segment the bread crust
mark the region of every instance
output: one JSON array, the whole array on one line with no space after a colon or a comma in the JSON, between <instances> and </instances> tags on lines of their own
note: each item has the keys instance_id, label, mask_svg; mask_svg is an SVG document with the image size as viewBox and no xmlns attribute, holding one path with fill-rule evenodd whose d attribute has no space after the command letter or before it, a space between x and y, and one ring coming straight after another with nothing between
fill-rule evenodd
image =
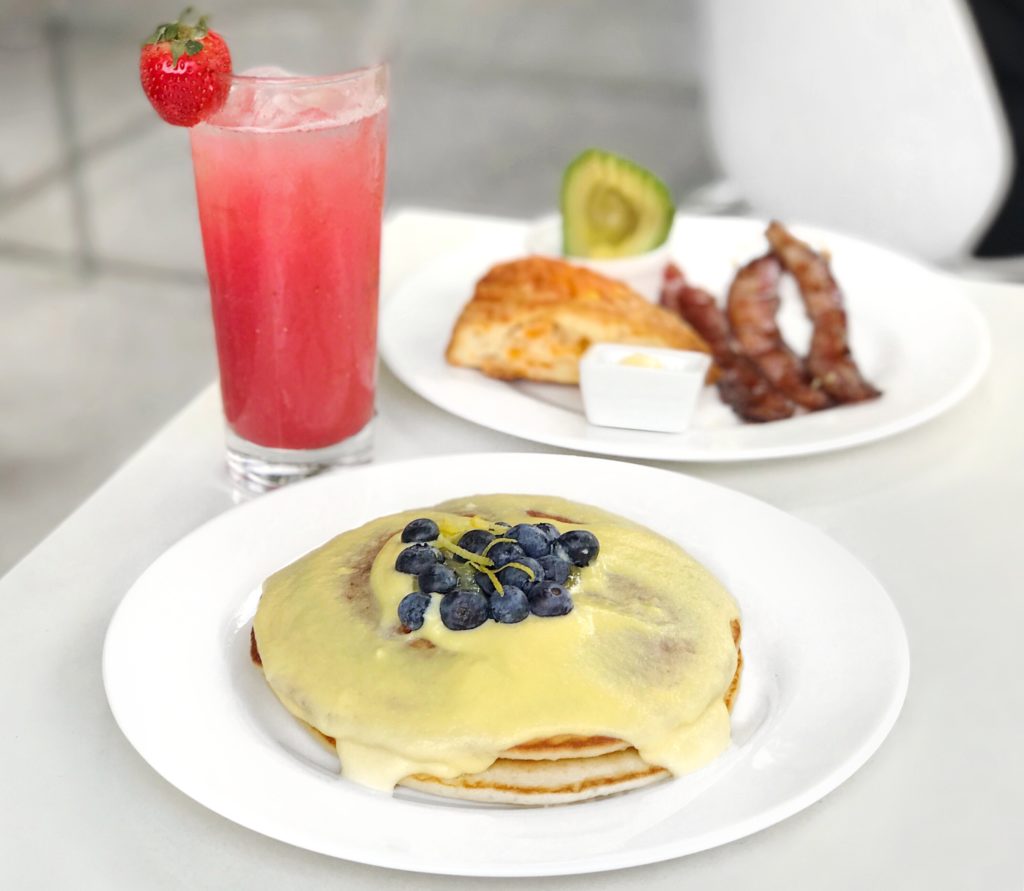
<instances>
[{"instance_id":1,"label":"bread crust","mask_svg":"<svg viewBox=\"0 0 1024 891\"><path fill-rule=\"evenodd\" d=\"M621 282L554 258L532 256L494 266L477 284L473 295L459 316L446 351L449 364L475 368L492 377L507 380L521 379L571 384L579 383L579 359L592 343L606 342L709 352L708 344L677 316L649 302Z\"/></svg>"}]
</instances>

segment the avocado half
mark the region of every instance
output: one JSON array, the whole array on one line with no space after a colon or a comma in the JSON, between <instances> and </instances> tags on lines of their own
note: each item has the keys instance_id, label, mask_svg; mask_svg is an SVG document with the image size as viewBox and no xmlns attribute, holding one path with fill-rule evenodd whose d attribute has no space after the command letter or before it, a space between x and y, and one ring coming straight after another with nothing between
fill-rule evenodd
<instances>
[{"instance_id":1,"label":"avocado half","mask_svg":"<svg viewBox=\"0 0 1024 891\"><path fill-rule=\"evenodd\" d=\"M619 258L645 253L663 244L668 238L675 211L674 203L668 187L656 175L626 158L600 149L588 149L575 158L568 166L563 177L560 203L563 223L563 254L591 258Z\"/></svg>"}]
</instances>

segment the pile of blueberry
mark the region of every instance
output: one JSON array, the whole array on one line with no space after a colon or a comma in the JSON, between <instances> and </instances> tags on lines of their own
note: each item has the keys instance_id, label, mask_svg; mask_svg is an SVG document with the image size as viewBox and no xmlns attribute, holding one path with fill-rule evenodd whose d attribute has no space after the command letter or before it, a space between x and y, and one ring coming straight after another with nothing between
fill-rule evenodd
<instances>
[{"instance_id":1,"label":"pile of blueberry","mask_svg":"<svg viewBox=\"0 0 1024 891\"><path fill-rule=\"evenodd\" d=\"M590 564L599 554L599 540L588 530L574 530L561 534L551 523L509 525L498 523L490 529L473 529L464 533L453 546L442 536L436 523L426 517L411 521L402 532L402 541L410 545L398 554L395 567L399 572L416 575L419 590L404 596L398 607L399 620L410 632L420 628L432 594L441 594L440 613L444 625L451 630L471 630L489 619L506 624L519 623L532 614L544 617L566 615L574 607L566 584L574 571Z\"/></svg>"}]
</instances>

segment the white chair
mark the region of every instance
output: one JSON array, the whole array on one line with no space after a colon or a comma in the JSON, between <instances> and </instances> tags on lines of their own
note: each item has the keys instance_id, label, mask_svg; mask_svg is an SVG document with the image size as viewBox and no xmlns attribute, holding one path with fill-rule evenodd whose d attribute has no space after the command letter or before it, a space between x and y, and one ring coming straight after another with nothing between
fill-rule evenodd
<instances>
[{"instance_id":1,"label":"white chair","mask_svg":"<svg viewBox=\"0 0 1024 891\"><path fill-rule=\"evenodd\" d=\"M1003 115L969 11L959 0L704 0L701 16L703 65L710 133L724 174L754 212L788 221L814 223L853 233L933 261L965 259L998 208L1011 172L1012 153Z\"/></svg>"}]
</instances>

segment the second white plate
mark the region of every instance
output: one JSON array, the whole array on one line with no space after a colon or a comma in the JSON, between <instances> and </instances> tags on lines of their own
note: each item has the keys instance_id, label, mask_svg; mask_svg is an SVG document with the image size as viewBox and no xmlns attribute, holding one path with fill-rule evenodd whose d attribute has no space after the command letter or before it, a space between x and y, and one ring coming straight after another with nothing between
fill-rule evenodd
<instances>
[{"instance_id":1,"label":"second white plate","mask_svg":"<svg viewBox=\"0 0 1024 891\"><path fill-rule=\"evenodd\" d=\"M882 439L930 420L959 402L981 378L989 360L989 338L981 314L961 295L954 281L908 258L852 238L805 227L792 227L796 235L831 253L834 272L846 295L852 346L863 373L885 393L876 401L808 414L769 424L742 423L719 399L714 388L705 387L689 430L675 435L589 426L577 387L494 380L477 371L447 365L443 354L458 314L473 293L475 283L493 264L526 255L527 226L483 239L434 263L405 281L388 299L382 316L381 354L397 377L418 394L455 415L493 429L536 442L591 453L641 459L679 461L734 461L783 457L831 451ZM678 216L673 229L670 251L695 283L724 296L738 266L766 251L763 222L748 219ZM810 330L793 283L785 280L780 323L792 347L804 351Z\"/></svg>"},{"instance_id":2,"label":"second white plate","mask_svg":"<svg viewBox=\"0 0 1024 891\"><path fill-rule=\"evenodd\" d=\"M742 494L675 473L624 463L566 456L483 454L385 464L331 474L242 505L196 530L160 557L127 593L110 624L104 651L104 684L115 719L137 750L168 781L213 811L257 831L310 850L370 864L435 873L499 876L581 873L654 862L719 845L760 830L813 803L849 777L880 746L903 704L909 668L906 638L897 612L877 580L844 549L813 527ZM733 745L718 761L695 774L608 799L538 810L468 805L402 792L390 797L339 778L337 760L283 709L249 660L249 630L263 578L339 532L381 515L476 492L547 492L599 505L651 526L689 550L722 580L741 605L745 667L733 716Z\"/></svg>"}]
</instances>

